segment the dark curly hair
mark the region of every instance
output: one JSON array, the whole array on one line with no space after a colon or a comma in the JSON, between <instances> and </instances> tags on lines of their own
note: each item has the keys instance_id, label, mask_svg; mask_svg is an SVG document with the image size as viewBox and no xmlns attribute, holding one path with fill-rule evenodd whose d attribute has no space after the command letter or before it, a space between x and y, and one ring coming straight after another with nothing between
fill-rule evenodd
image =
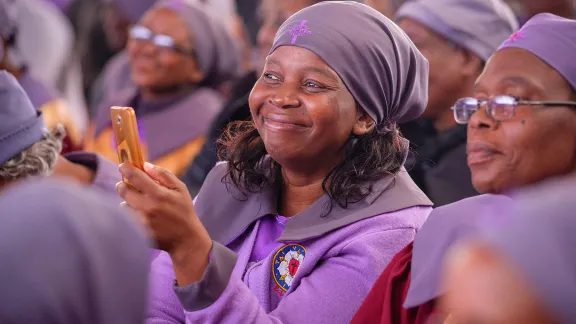
<instances>
[{"instance_id":1,"label":"dark curly hair","mask_svg":"<svg viewBox=\"0 0 576 324\"><path fill-rule=\"evenodd\" d=\"M322 183L323 190L331 199L330 211L334 202L343 208L347 208L348 204L357 202L363 199L371 193L373 184L384 176L395 175L399 172L405 161L409 148L408 140L402 137L395 124L388 127L390 131L382 132L375 129L370 133L360 136L351 136L348 142L344 160L331 170ZM259 192L262 188L280 186L282 183L281 166L271 158L269 163L262 163L267 153L264 143L252 121L237 121L228 125L218 142L219 150L218 154L220 159L228 162L228 171L222 181L226 183L231 183L245 194Z\"/></svg>"}]
</instances>

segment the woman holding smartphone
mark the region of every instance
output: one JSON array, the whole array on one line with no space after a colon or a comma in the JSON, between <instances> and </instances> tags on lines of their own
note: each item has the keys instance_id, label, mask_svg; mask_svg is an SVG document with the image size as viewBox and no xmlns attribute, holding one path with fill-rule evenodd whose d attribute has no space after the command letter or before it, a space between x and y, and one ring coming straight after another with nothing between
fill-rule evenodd
<instances>
[{"instance_id":1,"label":"woman holding smartphone","mask_svg":"<svg viewBox=\"0 0 576 324\"><path fill-rule=\"evenodd\" d=\"M354 1L317 3L294 14L279 29L261 75L250 95L249 103L253 121L234 123L222 139L224 161L212 170L193 204L185 185L167 171L149 164L145 165L144 172L126 164L120 168L123 175L134 187L119 183L117 190L128 205L137 210L154 235L158 248L167 252L157 252L152 262L151 303L147 322L196 323L347 323L390 258L412 239L430 211L431 202L417 187L403 168L409 145L398 131L397 122L417 119L427 104L428 63L398 26L374 9Z\"/></svg>"}]
</instances>

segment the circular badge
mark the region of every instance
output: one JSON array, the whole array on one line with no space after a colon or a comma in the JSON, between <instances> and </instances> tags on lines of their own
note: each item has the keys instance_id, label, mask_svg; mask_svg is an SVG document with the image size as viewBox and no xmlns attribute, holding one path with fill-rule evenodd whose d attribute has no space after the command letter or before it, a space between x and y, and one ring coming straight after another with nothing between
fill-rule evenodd
<instances>
[{"instance_id":1,"label":"circular badge","mask_svg":"<svg viewBox=\"0 0 576 324\"><path fill-rule=\"evenodd\" d=\"M272 267L272 275L278 287L284 291L287 291L290 287L298 270L301 266L307 250L302 245L296 244L291 244L283 247L277 251L273 258Z\"/></svg>"}]
</instances>

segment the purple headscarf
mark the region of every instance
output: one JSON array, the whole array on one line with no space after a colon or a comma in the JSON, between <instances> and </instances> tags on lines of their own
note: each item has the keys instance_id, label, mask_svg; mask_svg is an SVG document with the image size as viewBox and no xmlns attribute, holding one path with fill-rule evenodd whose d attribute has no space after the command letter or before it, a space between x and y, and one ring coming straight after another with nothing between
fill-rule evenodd
<instances>
[{"instance_id":1,"label":"purple headscarf","mask_svg":"<svg viewBox=\"0 0 576 324\"><path fill-rule=\"evenodd\" d=\"M576 219L575 215L576 207L576 201L573 196L576 191L576 179L572 178L553 181L532 188L515 198L510 221L506 226L482 233L484 240L495 248L501 255L514 264L520 275L531 285L533 290L551 313L561 323L573 323L576 318Z\"/></svg>"},{"instance_id":2,"label":"purple headscarf","mask_svg":"<svg viewBox=\"0 0 576 324\"><path fill-rule=\"evenodd\" d=\"M0 258L2 262L0 269L0 318L3 324L28 323L59 324L143 324L146 315L148 274L150 254L144 232L114 201L87 188L76 184L57 181L53 179L44 179L40 181L32 181L10 187L0 194Z\"/></svg>"},{"instance_id":3,"label":"purple headscarf","mask_svg":"<svg viewBox=\"0 0 576 324\"><path fill-rule=\"evenodd\" d=\"M397 21L406 18L412 19L426 26L450 41L472 52L485 62L496 51L503 41L519 28L518 22L511 8L504 2L500 0L416 0L407 3L400 8L396 16Z\"/></svg>"},{"instance_id":4,"label":"purple headscarf","mask_svg":"<svg viewBox=\"0 0 576 324\"><path fill-rule=\"evenodd\" d=\"M535 16L528 21L522 28L503 43L499 50L510 48L517 48L525 50L537 56L561 74L571 86L574 91L576 91L576 65L573 58L574 53L576 53L576 21L571 19L564 18L548 13L543 13Z\"/></svg>"},{"instance_id":5,"label":"purple headscarf","mask_svg":"<svg viewBox=\"0 0 576 324\"><path fill-rule=\"evenodd\" d=\"M134 24L138 22L143 15L153 6L156 0L107 0L108 2L115 3L118 8L130 21L130 22Z\"/></svg>"},{"instance_id":6,"label":"purple headscarf","mask_svg":"<svg viewBox=\"0 0 576 324\"><path fill-rule=\"evenodd\" d=\"M6 71L0 71L0 166L6 162L43 138L47 131L41 113L35 109L29 98L14 76Z\"/></svg>"},{"instance_id":7,"label":"purple headscarf","mask_svg":"<svg viewBox=\"0 0 576 324\"><path fill-rule=\"evenodd\" d=\"M351 1L332 1L317 4L304 9L291 16L280 28L276 35L270 54L281 46L295 46L305 48L313 52L321 58L337 73L360 106L375 120L380 130L385 130L389 123L405 122L418 118L427 105L428 73L428 62L399 27L379 12L363 4Z\"/></svg>"},{"instance_id":8,"label":"purple headscarf","mask_svg":"<svg viewBox=\"0 0 576 324\"><path fill-rule=\"evenodd\" d=\"M440 286L441 274L444 258L452 246L463 240L469 239L478 235L483 227L499 227L507 221L506 212L512 200L506 196L486 194L469 198L450 204L439 207L434 209L415 237L412 257L411 282L404 304L404 308L411 308L425 303L438 297L443 294Z\"/></svg>"},{"instance_id":9,"label":"purple headscarf","mask_svg":"<svg viewBox=\"0 0 576 324\"><path fill-rule=\"evenodd\" d=\"M240 59L238 48L227 31L223 23L216 17L212 16L203 3L198 3L194 1L178 0L162 0L154 5L153 9L162 8L168 9L178 14L188 27L194 46L196 57L201 71L205 74L206 78L203 82L204 85L215 87L226 81L234 80L240 73Z\"/></svg>"}]
</instances>

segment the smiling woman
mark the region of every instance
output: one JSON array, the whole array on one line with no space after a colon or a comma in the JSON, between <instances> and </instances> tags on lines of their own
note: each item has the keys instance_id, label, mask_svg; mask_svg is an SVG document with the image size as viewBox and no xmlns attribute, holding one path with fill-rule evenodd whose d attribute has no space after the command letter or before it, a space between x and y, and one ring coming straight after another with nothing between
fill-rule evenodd
<instances>
[{"instance_id":1,"label":"smiling woman","mask_svg":"<svg viewBox=\"0 0 576 324\"><path fill-rule=\"evenodd\" d=\"M396 123L417 118L427 105L427 62L397 26L375 10L354 1L322 2L302 10L289 18L278 31L261 76L250 94L249 103L253 121L235 124L222 140L224 161L211 171L193 205L184 185L162 169L148 165L144 173L128 165L123 165L120 170L135 188L120 184L118 190L128 204L139 211L154 234L159 248L169 253L156 254L153 260L150 323L162 320L177 323L348 323L375 279L393 255L412 239L430 211L431 203L412 181L402 166L408 146L397 130Z\"/></svg>"},{"instance_id":2,"label":"smiling woman","mask_svg":"<svg viewBox=\"0 0 576 324\"><path fill-rule=\"evenodd\" d=\"M98 152L113 161L118 161L110 120L110 106L132 106L137 114L141 140L146 158L180 176L199 152L210 125L222 108L224 97L220 91L222 84L234 80L239 71L239 62L235 47L223 24L212 16L201 3L189 2L182 0L164 0L156 3L130 30L126 51L128 56L132 83L128 86L106 92L106 97L98 108L95 120L86 144L87 150Z\"/></svg>"}]
</instances>

